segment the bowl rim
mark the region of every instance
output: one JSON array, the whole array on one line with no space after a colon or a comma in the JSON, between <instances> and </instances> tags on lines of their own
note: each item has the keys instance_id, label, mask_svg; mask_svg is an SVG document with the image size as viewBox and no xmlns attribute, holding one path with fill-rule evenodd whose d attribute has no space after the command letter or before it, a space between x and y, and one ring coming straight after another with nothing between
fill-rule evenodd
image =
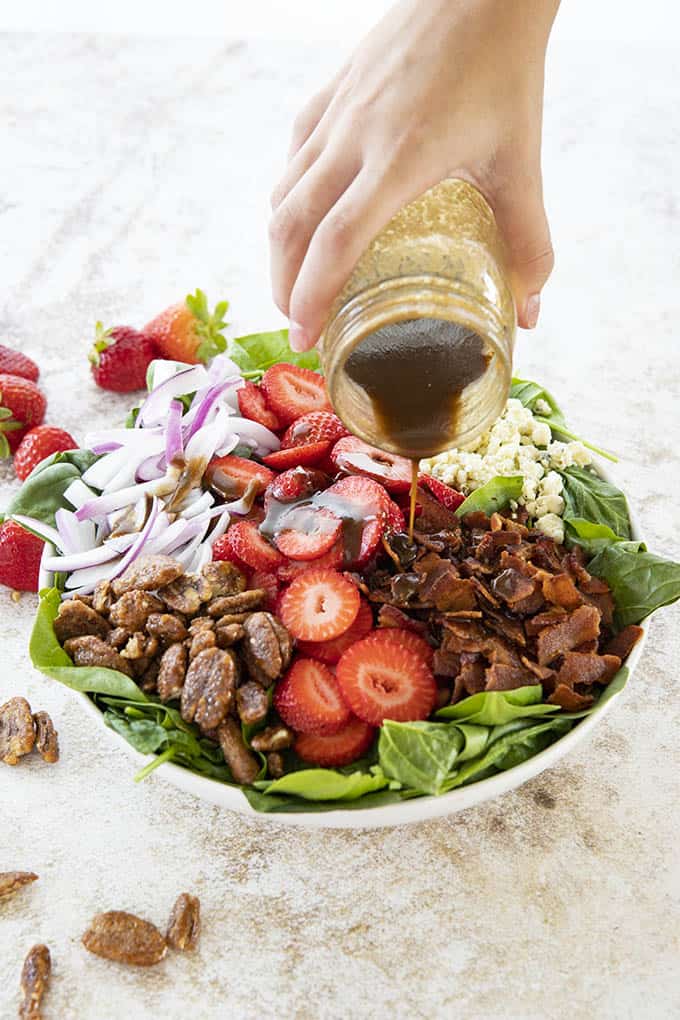
<instances>
[{"instance_id":1,"label":"bowl rim","mask_svg":"<svg viewBox=\"0 0 680 1020\"><path fill-rule=\"evenodd\" d=\"M366 829L417 823L449 815L497 797L522 785L556 763L586 738L620 699L623 690L597 708L570 731L545 749L519 765L488 778L437 796L425 795L394 803L367 808L349 810L341 808L320 812L258 812L251 806L240 787L228 785L210 777L202 776L171 762L164 762L155 773L174 786L201 799L231 811L270 823L311 828ZM77 692L89 713L140 767L150 763L157 755L145 755L137 751L120 735L103 724L103 714L86 693ZM627 689L642 655L648 636L650 616L640 623L643 633L625 662L629 672ZM633 539L645 541L638 519L626 496ZM597 459L592 464L603 481L613 481L609 470Z\"/></svg>"}]
</instances>

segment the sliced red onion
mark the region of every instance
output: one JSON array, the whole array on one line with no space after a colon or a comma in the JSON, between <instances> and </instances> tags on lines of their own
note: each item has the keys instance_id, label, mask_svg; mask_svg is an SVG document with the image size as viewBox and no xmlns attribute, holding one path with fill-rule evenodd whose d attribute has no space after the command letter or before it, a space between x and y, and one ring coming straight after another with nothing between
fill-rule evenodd
<instances>
[{"instance_id":1,"label":"sliced red onion","mask_svg":"<svg viewBox=\"0 0 680 1020\"><path fill-rule=\"evenodd\" d=\"M66 579L65 588L69 590L76 590L82 594L89 594L93 592L98 581L111 580L119 572L120 557L103 564L98 564L73 571Z\"/></svg>"},{"instance_id":2,"label":"sliced red onion","mask_svg":"<svg viewBox=\"0 0 680 1020\"><path fill-rule=\"evenodd\" d=\"M97 489L104 490L121 471L129 469L130 451L122 447L101 457L98 461L85 471L82 477L84 483Z\"/></svg>"},{"instance_id":3,"label":"sliced red onion","mask_svg":"<svg viewBox=\"0 0 680 1020\"><path fill-rule=\"evenodd\" d=\"M10 518L22 526L26 530L34 534L45 541L49 542L58 548L62 547L62 539L57 529L41 521L25 515L15 514Z\"/></svg>"},{"instance_id":4,"label":"sliced red onion","mask_svg":"<svg viewBox=\"0 0 680 1020\"><path fill-rule=\"evenodd\" d=\"M181 512L181 516L188 519L201 514L208 509L214 504L215 500L214 496L209 492L205 492L187 506Z\"/></svg>"},{"instance_id":5,"label":"sliced red onion","mask_svg":"<svg viewBox=\"0 0 680 1020\"><path fill-rule=\"evenodd\" d=\"M217 407L221 397L226 391L243 381L239 375L208 388L202 396L194 412L193 405L187 417L189 426L186 435L186 442L207 424L213 410Z\"/></svg>"},{"instance_id":6,"label":"sliced red onion","mask_svg":"<svg viewBox=\"0 0 680 1020\"><path fill-rule=\"evenodd\" d=\"M239 443L239 436L235 433L231 433L226 438L225 443L215 450L215 456L223 457L233 452L233 451Z\"/></svg>"},{"instance_id":7,"label":"sliced red onion","mask_svg":"<svg viewBox=\"0 0 680 1020\"><path fill-rule=\"evenodd\" d=\"M161 426L144 428L144 430L136 430L128 428L112 428L92 431L87 433L84 438L84 448L91 449L95 446L114 443L119 447L134 447L145 444L151 436L162 436L165 432Z\"/></svg>"},{"instance_id":8,"label":"sliced red onion","mask_svg":"<svg viewBox=\"0 0 680 1020\"><path fill-rule=\"evenodd\" d=\"M240 417L231 417L230 426L233 431L237 432L241 440L246 441L252 440L258 453L262 455L279 450L280 442L274 433L259 423Z\"/></svg>"},{"instance_id":9,"label":"sliced red onion","mask_svg":"<svg viewBox=\"0 0 680 1020\"><path fill-rule=\"evenodd\" d=\"M225 446L231 431L231 420L225 407L220 407L213 422L209 425L205 425L191 436L186 445L185 452L185 462L201 477L216 450Z\"/></svg>"},{"instance_id":10,"label":"sliced red onion","mask_svg":"<svg viewBox=\"0 0 680 1020\"><path fill-rule=\"evenodd\" d=\"M160 480L147 482L100 496L86 503L76 511L77 520L95 520L108 514L115 510L121 509L135 502L141 497L148 493L157 496L165 495L172 491L175 485L175 480L166 478Z\"/></svg>"},{"instance_id":11,"label":"sliced red onion","mask_svg":"<svg viewBox=\"0 0 680 1020\"><path fill-rule=\"evenodd\" d=\"M135 424L135 429L140 429L159 424L165 420L171 401L176 398L193 392L205 386L208 380L207 372L202 365L195 365L181 370L155 387L141 405Z\"/></svg>"},{"instance_id":12,"label":"sliced red onion","mask_svg":"<svg viewBox=\"0 0 680 1020\"><path fill-rule=\"evenodd\" d=\"M45 542L43 549L39 568L38 585L38 592L44 589L53 587L54 583L54 573L48 569L45 564L46 559L47 559L55 554L55 548L50 542Z\"/></svg>"},{"instance_id":13,"label":"sliced red onion","mask_svg":"<svg viewBox=\"0 0 680 1020\"><path fill-rule=\"evenodd\" d=\"M224 352L215 356L212 360L207 370L208 377L212 384L224 381L231 377L236 377L242 386L245 382L241 377L241 371L238 365Z\"/></svg>"},{"instance_id":14,"label":"sliced red onion","mask_svg":"<svg viewBox=\"0 0 680 1020\"><path fill-rule=\"evenodd\" d=\"M207 543L212 547L215 541L225 533L230 523L231 517L229 512L225 511L210 532L206 540Z\"/></svg>"},{"instance_id":15,"label":"sliced red onion","mask_svg":"<svg viewBox=\"0 0 680 1020\"><path fill-rule=\"evenodd\" d=\"M96 545L95 536L95 525L89 521L79 522L74 513L61 507L55 514L55 523L62 539L62 550L64 554L79 552L92 548Z\"/></svg>"},{"instance_id":16,"label":"sliced red onion","mask_svg":"<svg viewBox=\"0 0 680 1020\"><path fill-rule=\"evenodd\" d=\"M146 379L147 389L149 392L157 388L167 380L179 372L184 371L193 366L187 363L163 358L152 360L148 367L146 375Z\"/></svg>"},{"instance_id":17,"label":"sliced red onion","mask_svg":"<svg viewBox=\"0 0 680 1020\"><path fill-rule=\"evenodd\" d=\"M96 548L76 553L59 556L50 556L46 558L44 564L46 569L58 572L65 572L70 573L85 567L91 567L116 558L120 555L116 550L107 545L103 545Z\"/></svg>"},{"instance_id":18,"label":"sliced red onion","mask_svg":"<svg viewBox=\"0 0 680 1020\"><path fill-rule=\"evenodd\" d=\"M101 455L109 453L121 448L122 444L115 442L104 442L104 443L89 445L91 452L97 455Z\"/></svg>"},{"instance_id":19,"label":"sliced red onion","mask_svg":"<svg viewBox=\"0 0 680 1020\"><path fill-rule=\"evenodd\" d=\"M182 430L182 423L183 407L180 401L176 400L172 400L170 404L166 429L165 452L165 459L167 463L171 463L177 459L182 457L184 448Z\"/></svg>"},{"instance_id":20,"label":"sliced red onion","mask_svg":"<svg viewBox=\"0 0 680 1020\"><path fill-rule=\"evenodd\" d=\"M184 568L186 572L190 573L195 571L196 567L196 558L202 543L205 533L205 527L196 536L196 537L183 548L174 552L174 557Z\"/></svg>"},{"instance_id":21,"label":"sliced red onion","mask_svg":"<svg viewBox=\"0 0 680 1020\"><path fill-rule=\"evenodd\" d=\"M147 551L151 553L162 553L168 555L185 545L199 534L203 534L205 530L205 523L200 521L179 519L167 527L162 535L152 538L147 544Z\"/></svg>"},{"instance_id":22,"label":"sliced red onion","mask_svg":"<svg viewBox=\"0 0 680 1020\"><path fill-rule=\"evenodd\" d=\"M139 482L149 481L161 478L165 475L167 468L167 462L165 453L154 454L141 461L134 474L134 481Z\"/></svg>"},{"instance_id":23,"label":"sliced red onion","mask_svg":"<svg viewBox=\"0 0 680 1020\"><path fill-rule=\"evenodd\" d=\"M64 499L72 505L75 509L79 509L84 503L96 496L94 490L90 488L80 479L75 479L64 492Z\"/></svg>"}]
</instances>

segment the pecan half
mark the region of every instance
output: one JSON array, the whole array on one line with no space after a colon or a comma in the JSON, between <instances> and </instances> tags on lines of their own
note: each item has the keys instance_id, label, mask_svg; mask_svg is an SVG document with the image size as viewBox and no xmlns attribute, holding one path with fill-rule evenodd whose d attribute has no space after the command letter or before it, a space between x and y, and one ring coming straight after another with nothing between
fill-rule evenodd
<instances>
[{"instance_id":1,"label":"pecan half","mask_svg":"<svg viewBox=\"0 0 680 1020\"><path fill-rule=\"evenodd\" d=\"M248 726L262 721L266 718L269 707L269 701L266 690L258 683L250 681L238 687L236 694L237 712L242 722Z\"/></svg>"},{"instance_id":2,"label":"pecan half","mask_svg":"<svg viewBox=\"0 0 680 1020\"><path fill-rule=\"evenodd\" d=\"M182 717L186 722L194 722L206 731L217 728L230 710L233 703L237 677L237 667L231 653L215 648L209 648L199 653L189 666L182 691L180 709Z\"/></svg>"},{"instance_id":3,"label":"pecan half","mask_svg":"<svg viewBox=\"0 0 680 1020\"><path fill-rule=\"evenodd\" d=\"M128 631L132 633L144 630L148 619L151 614L161 612L163 608L163 603L148 591L132 590L124 593L110 608L109 618L114 627L123 627Z\"/></svg>"},{"instance_id":4,"label":"pecan half","mask_svg":"<svg viewBox=\"0 0 680 1020\"><path fill-rule=\"evenodd\" d=\"M187 630L182 620L177 616L172 614L159 612L151 614L148 618L146 624L146 629L148 634L156 637L170 643L184 640L187 636Z\"/></svg>"},{"instance_id":5,"label":"pecan half","mask_svg":"<svg viewBox=\"0 0 680 1020\"><path fill-rule=\"evenodd\" d=\"M200 902L198 898L187 893L182 893L178 897L172 909L166 933L166 941L174 949L180 951L193 950L196 946L200 932Z\"/></svg>"},{"instance_id":6,"label":"pecan half","mask_svg":"<svg viewBox=\"0 0 680 1020\"><path fill-rule=\"evenodd\" d=\"M224 649L232 646L244 637L245 632L243 626L239 623L231 623L224 626L218 626L215 632L217 646Z\"/></svg>"},{"instance_id":7,"label":"pecan half","mask_svg":"<svg viewBox=\"0 0 680 1020\"><path fill-rule=\"evenodd\" d=\"M131 635L124 627L117 627L109 632L106 639L108 644L117 650L121 648L124 645Z\"/></svg>"},{"instance_id":8,"label":"pecan half","mask_svg":"<svg viewBox=\"0 0 680 1020\"><path fill-rule=\"evenodd\" d=\"M101 580L96 583L93 595L92 607L101 614L106 614L110 608L114 597L111 587L111 582L108 580Z\"/></svg>"},{"instance_id":9,"label":"pecan half","mask_svg":"<svg viewBox=\"0 0 680 1020\"><path fill-rule=\"evenodd\" d=\"M41 1008L42 1001L49 981L51 970L51 959L48 947L43 944L38 944L33 946L25 958L21 974L20 984L22 999L19 1009L19 1020L41 1020L42 1015Z\"/></svg>"},{"instance_id":10,"label":"pecan half","mask_svg":"<svg viewBox=\"0 0 680 1020\"><path fill-rule=\"evenodd\" d=\"M82 938L82 943L88 951L112 961L138 966L150 966L159 963L167 953L167 943L160 931L151 923L125 911L109 911L96 915Z\"/></svg>"},{"instance_id":11,"label":"pecan half","mask_svg":"<svg viewBox=\"0 0 680 1020\"><path fill-rule=\"evenodd\" d=\"M272 614L265 612L254 612L243 625L245 633L243 644L243 654L249 670L254 677L266 686L268 681L277 680L289 663L292 651L292 641L286 629Z\"/></svg>"},{"instance_id":12,"label":"pecan half","mask_svg":"<svg viewBox=\"0 0 680 1020\"><path fill-rule=\"evenodd\" d=\"M158 591L159 596L169 609L191 616L198 612L203 602L199 588L198 578L194 575L183 575Z\"/></svg>"},{"instance_id":13,"label":"pecan half","mask_svg":"<svg viewBox=\"0 0 680 1020\"><path fill-rule=\"evenodd\" d=\"M187 659L187 652L185 646L180 643L170 646L162 655L156 683L159 696L163 702L179 697L185 682Z\"/></svg>"},{"instance_id":14,"label":"pecan half","mask_svg":"<svg viewBox=\"0 0 680 1020\"><path fill-rule=\"evenodd\" d=\"M11 871L9 872L0 873L0 900L8 898L24 886L33 882L38 879L37 875L31 872Z\"/></svg>"},{"instance_id":15,"label":"pecan half","mask_svg":"<svg viewBox=\"0 0 680 1020\"><path fill-rule=\"evenodd\" d=\"M294 732L284 725L266 727L251 738L251 745L254 750L265 753L278 752L288 748L292 746L294 739Z\"/></svg>"},{"instance_id":16,"label":"pecan half","mask_svg":"<svg viewBox=\"0 0 680 1020\"><path fill-rule=\"evenodd\" d=\"M204 565L201 570L201 574L211 592L209 598L234 595L238 594L244 591L246 587L246 578L242 571L234 564L228 561L213 561Z\"/></svg>"},{"instance_id":17,"label":"pecan half","mask_svg":"<svg viewBox=\"0 0 680 1020\"><path fill-rule=\"evenodd\" d=\"M229 717L219 727L217 735L225 760L231 771L235 781L244 784L249 784L254 781L260 770L260 766L256 758L244 744L240 725L234 718Z\"/></svg>"},{"instance_id":18,"label":"pecan half","mask_svg":"<svg viewBox=\"0 0 680 1020\"><path fill-rule=\"evenodd\" d=\"M282 777L285 773L284 760L281 754L277 752L272 752L267 755L267 770L270 777L274 779Z\"/></svg>"},{"instance_id":19,"label":"pecan half","mask_svg":"<svg viewBox=\"0 0 680 1020\"><path fill-rule=\"evenodd\" d=\"M189 647L189 659L192 660L201 652L205 650L216 646L216 635L214 630L204 627L195 634L192 638Z\"/></svg>"},{"instance_id":20,"label":"pecan half","mask_svg":"<svg viewBox=\"0 0 680 1020\"><path fill-rule=\"evenodd\" d=\"M177 561L168 556L160 555L143 555L138 557L124 572L121 576L112 582L112 590L118 598L126 592L136 589L151 591L161 588L169 584L182 575L184 569Z\"/></svg>"},{"instance_id":21,"label":"pecan half","mask_svg":"<svg viewBox=\"0 0 680 1020\"><path fill-rule=\"evenodd\" d=\"M33 717L35 726L36 738L36 749L45 762L50 764L55 763L59 760L59 750L58 735L51 718L47 712L43 711L38 711Z\"/></svg>"},{"instance_id":22,"label":"pecan half","mask_svg":"<svg viewBox=\"0 0 680 1020\"><path fill-rule=\"evenodd\" d=\"M106 637L111 628L107 620L95 610L78 599L67 599L62 602L53 626L58 641L62 643L69 638L87 635L94 635L102 638Z\"/></svg>"},{"instance_id":23,"label":"pecan half","mask_svg":"<svg viewBox=\"0 0 680 1020\"><path fill-rule=\"evenodd\" d=\"M248 591L244 591L239 594L219 597L210 602L207 608L209 615L216 618L228 614L234 614L252 610L260 607L266 599L267 595L266 591L262 589L253 589Z\"/></svg>"},{"instance_id":24,"label":"pecan half","mask_svg":"<svg viewBox=\"0 0 680 1020\"><path fill-rule=\"evenodd\" d=\"M16 765L19 759L32 751L35 741L35 727L29 703L22 697L14 697L0 707L0 760L9 765Z\"/></svg>"},{"instance_id":25,"label":"pecan half","mask_svg":"<svg viewBox=\"0 0 680 1020\"><path fill-rule=\"evenodd\" d=\"M99 638L92 636L84 636L66 640L64 644L64 649L71 658L76 666L100 666L117 670L128 676L132 675L130 664L113 648Z\"/></svg>"}]
</instances>

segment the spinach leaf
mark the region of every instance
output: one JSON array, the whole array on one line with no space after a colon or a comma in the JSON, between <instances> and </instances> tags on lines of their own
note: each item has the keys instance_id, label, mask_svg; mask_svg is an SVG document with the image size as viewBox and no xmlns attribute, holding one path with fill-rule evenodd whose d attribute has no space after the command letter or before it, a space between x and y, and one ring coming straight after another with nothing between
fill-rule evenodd
<instances>
[{"instance_id":1,"label":"spinach leaf","mask_svg":"<svg viewBox=\"0 0 680 1020\"><path fill-rule=\"evenodd\" d=\"M639 623L657 609L672 603L680 598L680 564L642 550L639 542L619 542L601 549L588 565L588 570L608 583L613 595L615 606L614 622L618 628Z\"/></svg>"},{"instance_id":2,"label":"spinach leaf","mask_svg":"<svg viewBox=\"0 0 680 1020\"><path fill-rule=\"evenodd\" d=\"M407 787L422 793L438 794L442 792L444 784L465 741L455 725L441 723L419 722L407 722L403 723L386 720L381 727L378 745L379 763L385 775Z\"/></svg>"},{"instance_id":3,"label":"spinach leaf","mask_svg":"<svg viewBox=\"0 0 680 1020\"><path fill-rule=\"evenodd\" d=\"M464 723L457 723L456 727L463 739L464 743L456 759L456 764L477 757L485 750L488 745L491 730L488 726Z\"/></svg>"},{"instance_id":4,"label":"spinach leaf","mask_svg":"<svg viewBox=\"0 0 680 1020\"><path fill-rule=\"evenodd\" d=\"M472 695L453 705L445 706L436 713L437 717L484 726L492 726L501 725L517 719L547 714L558 710L557 706L542 703L543 692L540 684L535 684L508 691L487 691Z\"/></svg>"},{"instance_id":5,"label":"spinach leaf","mask_svg":"<svg viewBox=\"0 0 680 1020\"><path fill-rule=\"evenodd\" d=\"M18 492L11 501L5 512L6 517L16 514L29 516L53 526L56 511L65 506L64 493L74 480L78 479L97 459L96 455L86 450L58 452L38 464L27 478Z\"/></svg>"},{"instance_id":6,"label":"spinach leaf","mask_svg":"<svg viewBox=\"0 0 680 1020\"><path fill-rule=\"evenodd\" d=\"M107 711L104 715L104 723L124 738L134 749L143 754L152 754L167 743L167 731L151 719L136 719L130 720L111 711Z\"/></svg>"},{"instance_id":7,"label":"spinach leaf","mask_svg":"<svg viewBox=\"0 0 680 1020\"><path fill-rule=\"evenodd\" d=\"M374 774L357 771L346 775L330 769L312 768L289 773L274 781L256 782L256 787L268 795L283 794L291 794L312 801L352 801L388 786L388 778L378 769Z\"/></svg>"},{"instance_id":8,"label":"spinach leaf","mask_svg":"<svg viewBox=\"0 0 680 1020\"><path fill-rule=\"evenodd\" d=\"M593 471L577 467L571 467L560 471L563 482L563 496L565 503L564 519L568 522L572 520L586 521L609 528L619 538L627 540L631 538L631 527L626 497L620 489L596 475Z\"/></svg>"},{"instance_id":9,"label":"spinach leaf","mask_svg":"<svg viewBox=\"0 0 680 1020\"><path fill-rule=\"evenodd\" d=\"M293 352L288 342L288 330L283 329L277 331L253 334L230 340L227 353L238 366L245 379L258 380L268 368L277 363L287 363L317 371L321 370L318 352L314 349L304 352Z\"/></svg>"},{"instance_id":10,"label":"spinach leaf","mask_svg":"<svg viewBox=\"0 0 680 1020\"><path fill-rule=\"evenodd\" d=\"M580 546L588 557L592 557L603 548L616 542L623 541L610 527L604 524L599 524L580 518L565 519L566 540L569 547Z\"/></svg>"},{"instance_id":11,"label":"spinach leaf","mask_svg":"<svg viewBox=\"0 0 680 1020\"><path fill-rule=\"evenodd\" d=\"M482 511L488 515L503 508L512 500L516 500L521 496L523 485L523 475L513 475L511 476L496 476L470 494L457 509L455 512L458 517L462 517L471 512Z\"/></svg>"},{"instance_id":12,"label":"spinach leaf","mask_svg":"<svg viewBox=\"0 0 680 1020\"><path fill-rule=\"evenodd\" d=\"M464 764L446 784L446 791L459 787L471 781L479 781L492 768L499 770L514 767L538 753L569 730L573 724L568 720L557 718L536 724L519 726L511 731L494 739L492 733L488 748L482 755Z\"/></svg>"},{"instance_id":13,"label":"spinach leaf","mask_svg":"<svg viewBox=\"0 0 680 1020\"><path fill-rule=\"evenodd\" d=\"M569 440L577 440L589 449L611 461L616 462L618 457L582 439L568 429L565 418L554 397L541 385L531 381L513 378L511 385L509 396L520 400L524 406L529 408L536 419L549 425L553 434L558 437Z\"/></svg>"},{"instance_id":14,"label":"spinach leaf","mask_svg":"<svg viewBox=\"0 0 680 1020\"><path fill-rule=\"evenodd\" d=\"M244 795L253 809L263 813L308 813L327 812L337 810L362 810L399 802L416 795L413 791L398 790L386 788L364 795L357 800L337 801L316 801L306 800L301 797L290 795L277 795L266 793L251 787L241 788Z\"/></svg>"}]
</instances>

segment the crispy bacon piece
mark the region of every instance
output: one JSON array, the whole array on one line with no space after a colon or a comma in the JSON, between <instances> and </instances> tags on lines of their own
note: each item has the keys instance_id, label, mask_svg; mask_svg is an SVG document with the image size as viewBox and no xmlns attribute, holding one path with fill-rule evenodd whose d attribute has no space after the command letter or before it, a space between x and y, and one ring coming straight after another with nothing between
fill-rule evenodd
<instances>
[{"instance_id":1,"label":"crispy bacon piece","mask_svg":"<svg viewBox=\"0 0 680 1020\"><path fill-rule=\"evenodd\" d=\"M593 695L582 695L574 691L566 685L561 684L557 686L547 700L549 704L555 704L559 705L566 711L579 711L589 707L593 704L594 700Z\"/></svg>"},{"instance_id":2,"label":"crispy bacon piece","mask_svg":"<svg viewBox=\"0 0 680 1020\"><path fill-rule=\"evenodd\" d=\"M626 658L643 633L643 629L636 625L629 625L624 628L607 643L604 650L605 654L618 656L622 660Z\"/></svg>"},{"instance_id":3,"label":"crispy bacon piece","mask_svg":"<svg viewBox=\"0 0 680 1020\"><path fill-rule=\"evenodd\" d=\"M568 610L574 609L583 604L583 598L568 573L560 573L546 576L542 582L542 589L545 600L550 603L564 608Z\"/></svg>"},{"instance_id":4,"label":"crispy bacon piece","mask_svg":"<svg viewBox=\"0 0 680 1020\"><path fill-rule=\"evenodd\" d=\"M557 674L557 685L564 685L573 689L577 685L590 685L597 682L605 684L609 682L621 666L621 660L618 656L610 655L587 654L580 652L566 652Z\"/></svg>"},{"instance_id":5,"label":"crispy bacon piece","mask_svg":"<svg viewBox=\"0 0 680 1020\"><path fill-rule=\"evenodd\" d=\"M538 636L537 643L538 661L540 665L549 665L557 656L570 651L580 645L599 636L600 626L600 612L593 606L581 606L568 615L563 621L541 631Z\"/></svg>"},{"instance_id":6,"label":"crispy bacon piece","mask_svg":"<svg viewBox=\"0 0 680 1020\"><path fill-rule=\"evenodd\" d=\"M498 663L487 668L485 672L485 691L506 691L513 690L533 682L533 678L529 676L527 671L520 666Z\"/></svg>"},{"instance_id":7,"label":"crispy bacon piece","mask_svg":"<svg viewBox=\"0 0 680 1020\"><path fill-rule=\"evenodd\" d=\"M404 612L397 607L387 604L383 604L378 612L377 623L378 627L408 629L422 635L426 634L428 630L428 626L425 621L415 619Z\"/></svg>"}]
</instances>

